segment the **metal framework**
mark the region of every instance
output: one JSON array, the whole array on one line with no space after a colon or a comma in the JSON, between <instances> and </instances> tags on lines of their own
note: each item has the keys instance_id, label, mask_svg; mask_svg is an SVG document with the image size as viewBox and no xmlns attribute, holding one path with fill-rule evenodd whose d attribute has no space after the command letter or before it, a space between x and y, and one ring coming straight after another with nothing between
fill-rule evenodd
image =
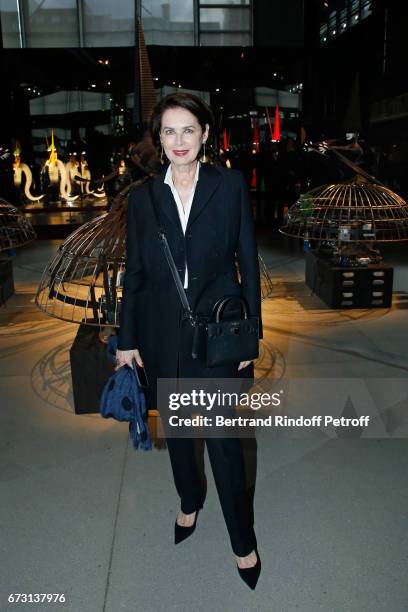
<instances>
[{"instance_id":1,"label":"metal framework","mask_svg":"<svg viewBox=\"0 0 408 612\"><path fill-rule=\"evenodd\" d=\"M37 306L51 316L68 321L101 326L110 325L114 326L119 324L119 306L121 298L126 246L126 218L128 185L116 198L110 211L84 224L68 236L44 271L35 299Z\"/></svg>"},{"instance_id":2,"label":"metal framework","mask_svg":"<svg viewBox=\"0 0 408 612\"><path fill-rule=\"evenodd\" d=\"M342 226L347 226L361 228L364 232L364 225L367 231L365 239L363 234L355 242L369 241L374 242L391 242L408 240L408 205L402 198L383 185L360 182L352 182L340 184L327 185L316 188L302 195L296 203L289 209L287 223L280 230L282 234L294 237L317 241L336 240L339 236L339 231Z\"/></svg>"},{"instance_id":3,"label":"metal framework","mask_svg":"<svg viewBox=\"0 0 408 612\"><path fill-rule=\"evenodd\" d=\"M4 200L0 198L0 252L14 248L20 247L35 239L36 235L31 223L21 211Z\"/></svg>"},{"instance_id":4,"label":"metal framework","mask_svg":"<svg viewBox=\"0 0 408 612\"><path fill-rule=\"evenodd\" d=\"M286 224L280 228L280 233L293 237L316 241L341 241L341 231L348 228L352 234L347 237L347 242L363 243L408 241L408 206L406 201L349 159L334 147L323 142L307 144L307 150L322 155L331 154L356 173L352 181L318 187L300 196L299 200L289 209Z\"/></svg>"}]
</instances>

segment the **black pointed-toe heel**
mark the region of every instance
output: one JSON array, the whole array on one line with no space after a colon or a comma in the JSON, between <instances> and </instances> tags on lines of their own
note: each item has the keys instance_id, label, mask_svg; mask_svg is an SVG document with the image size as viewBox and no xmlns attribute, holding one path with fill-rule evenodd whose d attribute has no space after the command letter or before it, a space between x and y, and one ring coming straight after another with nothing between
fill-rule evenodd
<instances>
[{"instance_id":1,"label":"black pointed-toe heel","mask_svg":"<svg viewBox=\"0 0 408 612\"><path fill-rule=\"evenodd\" d=\"M261 570L261 561L257 550L255 550L257 556L257 560L256 564L252 567L248 568L241 568L237 567L239 574L243 581L253 590L255 589Z\"/></svg>"},{"instance_id":2,"label":"black pointed-toe heel","mask_svg":"<svg viewBox=\"0 0 408 612\"><path fill-rule=\"evenodd\" d=\"M193 525L189 526L180 526L177 522L176 518L175 525L175 544L177 544L189 537L194 531L196 526L199 509L197 509Z\"/></svg>"}]
</instances>

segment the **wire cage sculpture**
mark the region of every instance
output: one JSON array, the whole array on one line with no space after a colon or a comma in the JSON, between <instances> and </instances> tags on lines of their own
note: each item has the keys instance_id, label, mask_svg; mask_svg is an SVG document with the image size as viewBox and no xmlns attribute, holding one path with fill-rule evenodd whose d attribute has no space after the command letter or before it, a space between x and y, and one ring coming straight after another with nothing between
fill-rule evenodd
<instances>
[{"instance_id":1,"label":"wire cage sculpture","mask_svg":"<svg viewBox=\"0 0 408 612\"><path fill-rule=\"evenodd\" d=\"M327 185L316 188L300 196L299 200L289 209L286 224L280 228L281 233L289 236L317 241L341 240L342 229L348 228L352 231L347 238L347 242L391 242L408 240L408 206L405 200L383 185L357 180L349 183Z\"/></svg>"},{"instance_id":2,"label":"wire cage sculpture","mask_svg":"<svg viewBox=\"0 0 408 612\"><path fill-rule=\"evenodd\" d=\"M119 194L109 212L87 222L74 231L59 247L57 252L44 271L35 298L36 305L49 315L66 321L101 326L113 326L118 325L124 271L125 267L127 193L130 186Z\"/></svg>"},{"instance_id":3,"label":"wire cage sculpture","mask_svg":"<svg viewBox=\"0 0 408 612\"><path fill-rule=\"evenodd\" d=\"M261 291L261 300L263 301L270 298L272 296L273 286L272 279L268 269L261 255L258 253L258 258L260 271Z\"/></svg>"},{"instance_id":4,"label":"wire cage sculpture","mask_svg":"<svg viewBox=\"0 0 408 612\"><path fill-rule=\"evenodd\" d=\"M118 327L120 320L120 309L126 253L126 221L129 190L139 182L128 186L118 194L109 212L87 222L72 233L60 246L57 252L44 271L35 298L36 305L48 315L67 321L101 327ZM262 299L269 297L272 291L272 281L263 261L260 257Z\"/></svg>"},{"instance_id":5,"label":"wire cage sculpture","mask_svg":"<svg viewBox=\"0 0 408 612\"><path fill-rule=\"evenodd\" d=\"M0 251L5 251L22 246L37 238L31 223L21 211L0 197Z\"/></svg>"}]
</instances>

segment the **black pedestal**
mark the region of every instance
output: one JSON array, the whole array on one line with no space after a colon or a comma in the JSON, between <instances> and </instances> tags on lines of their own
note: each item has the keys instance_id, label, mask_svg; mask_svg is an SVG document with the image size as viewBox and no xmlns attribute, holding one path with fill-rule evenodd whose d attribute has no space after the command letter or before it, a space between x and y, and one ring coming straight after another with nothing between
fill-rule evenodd
<instances>
[{"instance_id":1,"label":"black pedestal","mask_svg":"<svg viewBox=\"0 0 408 612\"><path fill-rule=\"evenodd\" d=\"M330 262L317 256L312 252L307 252L306 257L306 284L331 308L373 308L377 307L387 308L391 306L392 302L393 268L383 264L375 264L366 266L354 267L333 266Z\"/></svg>"},{"instance_id":2,"label":"black pedestal","mask_svg":"<svg viewBox=\"0 0 408 612\"><path fill-rule=\"evenodd\" d=\"M5 303L14 293L14 283L12 263L12 259L0 259L0 305Z\"/></svg>"},{"instance_id":3,"label":"black pedestal","mask_svg":"<svg viewBox=\"0 0 408 612\"><path fill-rule=\"evenodd\" d=\"M70 359L75 411L76 414L93 413L99 413L99 402L102 391L108 379L114 372L114 364L107 358L107 349L106 344L102 343L98 338L99 328L80 323L77 334L70 350Z\"/></svg>"}]
</instances>

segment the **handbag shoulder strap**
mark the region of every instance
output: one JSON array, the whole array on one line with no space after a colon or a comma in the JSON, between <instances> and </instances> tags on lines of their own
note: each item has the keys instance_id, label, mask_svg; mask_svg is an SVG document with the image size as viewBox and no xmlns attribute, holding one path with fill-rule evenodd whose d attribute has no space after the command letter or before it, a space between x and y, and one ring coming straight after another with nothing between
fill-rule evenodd
<instances>
[{"instance_id":1,"label":"handbag shoulder strap","mask_svg":"<svg viewBox=\"0 0 408 612\"><path fill-rule=\"evenodd\" d=\"M183 307L188 315L191 323L195 326L195 318L190 306L183 286L180 279L167 239L163 226L159 224L156 208L156 204L153 192L152 179L148 183L154 217L157 227L159 240L162 245L166 259L168 264L174 281Z\"/></svg>"}]
</instances>

